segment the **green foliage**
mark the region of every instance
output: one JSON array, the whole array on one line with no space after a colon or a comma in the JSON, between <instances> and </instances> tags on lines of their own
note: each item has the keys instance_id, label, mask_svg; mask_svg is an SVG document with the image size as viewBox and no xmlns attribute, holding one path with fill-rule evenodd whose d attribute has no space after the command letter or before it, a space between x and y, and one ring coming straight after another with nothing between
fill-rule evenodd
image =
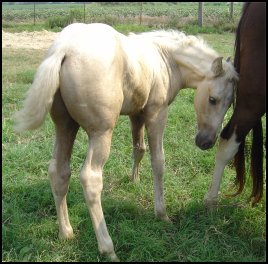
<instances>
[{"instance_id":1,"label":"green foliage","mask_svg":"<svg viewBox=\"0 0 268 264\"><path fill-rule=\"evenodd\" d=\"M82 21L83 15L82 11L78 9L73 9L69 12L71 13L67 16L62 16L52 17L48 19L48 24L49 28L53 29L54 28L59 28L61 29L65 27L70 24L74 23L75 22L80 22Z\"/></svg>"},{"instance_id":2,"label":"green foliage","mask_svg":"<svg viewBox=\"0 0 268 264\"><path fill-rule=\"evenodd\" d=\"M53 17L48 19L48 24L50 28L56 28L54 27L63 28L72 23L73 23L73 19L72 18L68 16L69 17Z\"/></svg>"}]
</instances>

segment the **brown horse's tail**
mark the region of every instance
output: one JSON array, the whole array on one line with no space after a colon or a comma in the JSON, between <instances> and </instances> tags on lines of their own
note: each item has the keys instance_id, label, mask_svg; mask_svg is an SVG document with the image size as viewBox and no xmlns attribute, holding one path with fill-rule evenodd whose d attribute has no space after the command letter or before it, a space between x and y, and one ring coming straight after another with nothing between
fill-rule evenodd
<instances>
[{"instance_id":1,"label":"brown horse's tail","mask_svg":"<svg viewBox=\"0 0 268 264\"><path fill-rule=\"evenodd\" d=\"M262 124L261 118L253 129L252 134L253 135L251 151L251 165L250 170L253 183L252 186L252 191L251 195L252 201L252 205L258 203L262 197L263 191L263 137ZM234 161L234 165L236 169L236 184L238 188L236 193L231 196L235 196L241 193L244 187L245 183L245 158L244 153L245 143L245 139L243 139L240 144L238 151L235 156Z\"/></svg>"},{"instance_id":2,"label":"brown horse's tail","mask_svg":"<svg viewBox=\"0 0 268 264\"><path fill-rule=\"evenodd\" d=\"M262 123L261 118L253 129L253 139L251 153L251 174L253 182L253 187L251 195L252 199L252 204L258 203L262 197L263 191L263 136Z\"/></svg>"},{"instance_id":3,"label":"brown horse's tail","mask_svg":"<svg viewBox=\"0 0 268 264\"><path fill-rule=\"evenodd\" d=\"M240 144L239 147L238 151L235 156L234 159L234 164L236 171L236 178L235 183L238 188L236 193L231 196L235 196L241 193L244 187L245 183L245 157L244 153L245 143L245 139L243 139Z\"/></svg>"},{"instance_id":4,"label":"brown horse's tail","mask_svg":"<svg viewBox=\"0 0 268 264\"><path fill-rule=\"evenodd\" d=\"M42 62L38 69L34 79L33 83L28 92L26 98L24 102L23 109L18 112L14 114L15 125L14 127L15 131L20 132L27 130L34 129L40 126L43 122L46 116L52 105L55 93L59 87L59 78L61 66L63 60L65 55L65 52L61 50L55 50Z\"/></svg>"}]
</instances>

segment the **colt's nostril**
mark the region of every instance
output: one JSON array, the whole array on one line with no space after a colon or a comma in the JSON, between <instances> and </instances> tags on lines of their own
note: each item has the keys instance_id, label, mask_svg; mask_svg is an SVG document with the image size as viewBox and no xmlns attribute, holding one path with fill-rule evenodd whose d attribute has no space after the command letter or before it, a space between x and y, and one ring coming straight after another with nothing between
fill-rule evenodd
<instances>
[{"instance_id":1,"label":"colt's nostril","mask_svg":"<svg viewBox=\"0 0 268 264\"><path fill-rule=\"evenodd\" d=\"M195 143L200 149L205 150L211 148L213 146L214 142L213 140L209 139L208 135L203 133L198 133L195 139Z\"/></svg>"}]
</instances>

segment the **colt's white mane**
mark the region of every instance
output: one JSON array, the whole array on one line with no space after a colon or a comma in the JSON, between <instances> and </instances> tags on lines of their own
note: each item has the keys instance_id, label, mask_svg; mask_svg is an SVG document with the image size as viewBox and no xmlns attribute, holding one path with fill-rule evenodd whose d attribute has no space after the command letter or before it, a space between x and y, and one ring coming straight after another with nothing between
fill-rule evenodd
<instances>
[{"instance_id":1,"label":"colt's white mane","mask_svg":"<svg viewBox=\"0 0 268 264\"><path fill-rule=\"evenodd\" d=\"M160 31L146 32L138 34L130 33L128 37L139 38L144 38L150 40L162 50L162 52L166 54L171 52L171 56L175 58L180 64L185 66L190 69L194 70L198 75L203 76L211 76L211 68L212 62L220 55L208 45L202 38L191 35L187 35L182 32L171 30L170 31L158 30ZM225 72L227 80L228 79L238 78L234 68L232 64L227 62L223 59L223 68Z\"/></svg>"}]
</instances>

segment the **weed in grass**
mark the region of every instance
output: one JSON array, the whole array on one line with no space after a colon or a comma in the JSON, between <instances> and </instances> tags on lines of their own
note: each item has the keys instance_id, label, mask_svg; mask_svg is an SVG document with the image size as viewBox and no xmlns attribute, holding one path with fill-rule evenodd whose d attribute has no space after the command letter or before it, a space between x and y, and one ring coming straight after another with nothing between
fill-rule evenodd
<instances>
[{"instance_id":1,"label":"weed in grass","mask_svg":"<svg viewBox=\"0 0 268 264\"><path fill-rule=\"evenodd\" d=\"M20 72L16 75L16 82L19 82L25 84L31 84L33 81L36 70L26 70L28 71Z\"/></svg>"}]
</instances>

